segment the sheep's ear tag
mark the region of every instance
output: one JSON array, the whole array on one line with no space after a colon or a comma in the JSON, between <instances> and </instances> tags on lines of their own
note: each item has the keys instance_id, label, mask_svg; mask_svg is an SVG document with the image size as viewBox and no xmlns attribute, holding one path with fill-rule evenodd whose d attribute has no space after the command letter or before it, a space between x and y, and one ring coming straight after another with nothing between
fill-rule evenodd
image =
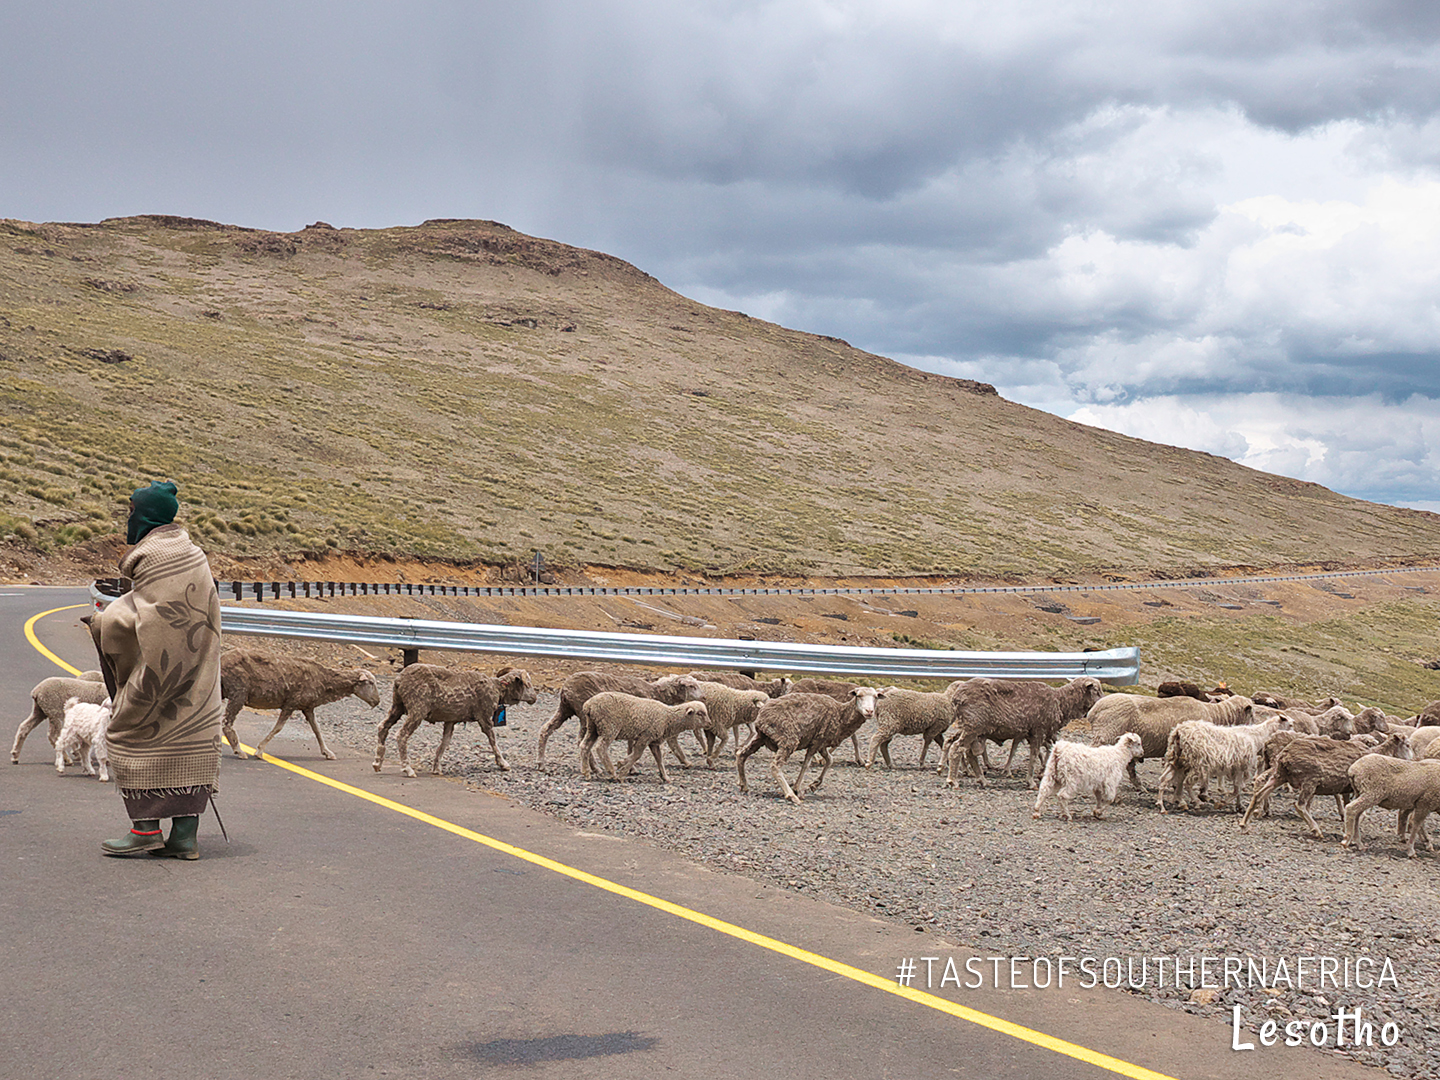
<instances>
[{"instance_id":1,"label":"sheep's ear tag","mask_svg":"<svg viewBox=\"0 0 1440 1080\"><path fill-rule=\"evenodd\" d=\"M495 718L493 727L506 726L506 712L505 707L502 706Z\"/></svg>"}]
</instances>

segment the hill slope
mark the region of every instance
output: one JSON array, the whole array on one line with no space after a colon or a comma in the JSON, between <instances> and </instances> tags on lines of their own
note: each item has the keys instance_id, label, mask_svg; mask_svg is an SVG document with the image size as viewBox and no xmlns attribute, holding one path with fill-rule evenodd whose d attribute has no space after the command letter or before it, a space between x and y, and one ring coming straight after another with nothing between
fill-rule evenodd
<instances>
[{"instance_id":1,"label":"hill slope","mask_svg":"<svg viewBox=\"0 0 1440 1080\"><path fill-rule=\"evenodd\" d=\"M189 523L210 550L238 555L273 550L354 549L512 562L540 548L552 565L831 575L936 575L996 578L1062 574L1168 575L1206 569L1427 560L1440 555L1440 516L1366 503L1219 459L1082 426L1000 399L990 387L920 372L831 339L794 331L687 300L622 261L473 220L360 232L318 224L287 235L176 218L142 217L85 225L0 222L0 493L0 532L52 546L115 530L127 490L151 475L180 481Z\"/></svg>"}]
</instances>

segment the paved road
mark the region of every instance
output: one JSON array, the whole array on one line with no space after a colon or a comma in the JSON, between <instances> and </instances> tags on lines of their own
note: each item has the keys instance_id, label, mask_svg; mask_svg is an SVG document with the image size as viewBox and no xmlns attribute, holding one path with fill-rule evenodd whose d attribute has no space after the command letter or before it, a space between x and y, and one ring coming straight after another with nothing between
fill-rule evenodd
<instances>
[{"instance_id":1,"label":"paved road","mask_svg":"<svg viewBox=\"0 0 1440 1080\"><path fill-rule=\"evenodd\" d=\"M406 1077L706 1077L1089 1078L1106 1076L1249 1077L1301 1071L1317 1077L1382 1076L1303 1049L1232 1053L1228 1028L1107 991L944 991L944 996L894 993L897 964L907 957L969 955L898 925L707 870L639 842L589 835L447 780L378 775L353 751L323 762L303 725L292 725L273 742L278 761L224 761L219 802L232 838L227 845L207 817L199 862L103 859L97 843L126 825L115 790L71 770L57 778L43 728L30 736L18 767L0 766L0 969L11 982L0 1007L0 1079ZM0 716L24 717L32 683L60 670L23 637L24 623L38 612L88 601L83 591L0 587L0 632L5 641ZM34 626L39 643L76 668L92 665L78 608L45 615ZM251 746L272 721L244 713L240 733ZM1020 1025L1006 1034L956 1016L955 1004L981 1011L981 1023Z\"/></svg>"}]
</instances>

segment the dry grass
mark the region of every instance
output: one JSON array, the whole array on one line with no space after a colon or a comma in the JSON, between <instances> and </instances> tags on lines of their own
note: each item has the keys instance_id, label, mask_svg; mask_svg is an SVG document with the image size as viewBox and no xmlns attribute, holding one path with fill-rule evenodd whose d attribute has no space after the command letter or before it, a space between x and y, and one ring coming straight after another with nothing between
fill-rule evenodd
<instances>
[{"instance_id":1,"label":"dry grass","mask_svg":"<svg viewBox=\"0 0 1440 1080\"><path fill-rule=\"evenodd\" d=\"M9 508L0 531L51 549L120 527L124 494L144 478L170 475L180 483L190 523L210 550L238 556L275 552L358 550L509 562L540 548L554 567L590 565L717 573L890 574L1030 579L1054 573L1176 576L1204 568L1410 561L1440 555L1440 517L1363 503L1217 459L1085 428L825 339L693 303L621 261L472 221L370 231L319 229L277 234L168 219L131 218L89 226L0 222L0 496Z\"/></svg>"}]
</instances>

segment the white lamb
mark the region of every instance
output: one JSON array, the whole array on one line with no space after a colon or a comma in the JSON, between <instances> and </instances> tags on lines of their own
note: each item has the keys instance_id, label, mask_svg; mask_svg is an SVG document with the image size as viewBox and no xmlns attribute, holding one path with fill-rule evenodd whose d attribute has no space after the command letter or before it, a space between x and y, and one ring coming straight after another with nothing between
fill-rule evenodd
<instances>
[{"instance_id":1,"label":"white lamb","mask_svg":"<svg viewBox=\"0 0 1440 1080\"><path fill-rule=\"evenodd\" d=\"M1118 801L1118 792L1127 769L1134 760L1143 756L1143 741L1138 733L1124 733L1114 745L1092 747L1068 740L1057 741L1052 749L1042 776L1032 819L1040 819L1042 806L1052 794L1060 803L1068 821L1073 821L1070 800L1092 794L1096 803L1092 815L1098 820L1102 818L1104 807Z\"/></svg>"},{"instance_id":2,"label":"white lamb","mask_svg":"<svg viewBox=\"0 0 1440 1080\"><path fill-rule=\"evenodd\" d=\"M58 774L64 775L66 756L77 757L86 775L95 775L91 762L92 750L98 765L98 777L101 782L108 782L108 750L106 735L111 714L111 701L108 697L99 705L81 701L79 697L71 697L65 701L63 725L56 746L56 766Z\"/></svg>"}]
</instances>

